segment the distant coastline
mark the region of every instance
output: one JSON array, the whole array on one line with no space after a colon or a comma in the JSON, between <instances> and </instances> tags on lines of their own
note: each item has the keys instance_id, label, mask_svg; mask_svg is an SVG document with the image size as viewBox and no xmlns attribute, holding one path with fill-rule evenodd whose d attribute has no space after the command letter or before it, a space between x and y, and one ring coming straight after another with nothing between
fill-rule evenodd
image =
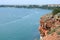
<instances>
[{"instance_id":1,"label":"distant coastline","mask_svg":"<svg viewBox=\"0 0 60 40\"><path fill-rule=\"evenodd\" d=\"M19 8L37 8L48 9L60 8L60 4L49 4L47 5L0 5L0 7L8 7Z\"/></svg>"},{"instance_id":2,"label":"distant coastline","mask_svg":"<svg viewBox=\"0 0 60 40\"><path fill-rule=\"evenodd\" d=\"M9 7L20 8L41 8L41 6L37 5L0 5L0 7Z\"/></svg>"}]
</instances>

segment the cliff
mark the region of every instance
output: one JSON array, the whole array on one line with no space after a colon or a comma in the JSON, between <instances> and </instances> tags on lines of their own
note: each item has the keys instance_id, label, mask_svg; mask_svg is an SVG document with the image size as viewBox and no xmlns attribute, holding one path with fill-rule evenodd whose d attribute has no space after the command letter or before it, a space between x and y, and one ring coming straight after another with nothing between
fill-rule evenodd
<instances>
[{"instance_id":1,"label":"cliff","mask_svg":"<svg viewBox=\"0 0 60 40\"><path fill-rule=\"evenodd\" d=\"M54 15L53 16L51 12L50 14L47 14L41 17L40 22L39 30L40 34L40 40L60 40L60 13L58 13Z\"/></svg>"}]
</instances>

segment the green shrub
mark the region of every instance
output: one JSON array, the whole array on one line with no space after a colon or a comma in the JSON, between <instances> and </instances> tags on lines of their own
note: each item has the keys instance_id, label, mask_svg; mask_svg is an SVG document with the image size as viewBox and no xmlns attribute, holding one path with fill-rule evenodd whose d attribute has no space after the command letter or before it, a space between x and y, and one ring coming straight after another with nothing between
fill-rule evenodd
<instances>
[{"instance_id":1,"label":"green shrub","mask_svg":"<svg viewBox=\"0 0 60 40\"><path fill-rule=\"evenodd\" d=\"M60 35L60 32L57 32L58 35Z\"/></svg>"},{"instance_id":2,"label":"green shrub","mask_svg":"<svg viewBox=\"0 0 60 40\"><path fill-rule=\"evenodd\" d=\"M60 12L60 8L55 8L52 12L53 15L55 15Z\"/></svg>"},{"instance_id":3,"label":"green shrub","mask_svg":"<svg viewBox=\"0 0 60 40\"><path fill-rule=\"evenodd\" d=\"M52 30L47 33L50 34L56 31L56 29L52 29Z\"/></svg>"},{"instance_id":4,"label":"green shrub","mask_svg":"<svg viewBox=\"0 0 60 40\"><path fill-rule=\"evenodd\" d=\"M51 29L52 30L47 33L50 34L57 31L57 29L59 29L60 27L59 25L57 28ZM60 32L57 33L60 34Z\"/></svg>"}]
</instances>

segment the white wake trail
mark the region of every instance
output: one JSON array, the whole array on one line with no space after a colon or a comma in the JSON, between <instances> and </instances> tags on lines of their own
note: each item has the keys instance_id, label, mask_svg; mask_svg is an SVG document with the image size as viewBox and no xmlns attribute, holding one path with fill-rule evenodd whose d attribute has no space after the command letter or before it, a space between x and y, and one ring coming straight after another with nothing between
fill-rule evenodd
<instances>
[{"instance_id":1,"label":"white wake trail","mask_svg":"<svg viewBox=\"0 0 60 40\"><path fill-rule=\"evenodd\" d=\"M19 19L12 21L2 24L0 24L0 25L4 25L14 23L23 19L25 19L33 15L34 15L34 14L30 14L28 15L23 17ZM40 13L39 12L35 12L35 15L36 14Z\"/></svg>"},{"instance_id":2,"label":"white wake trail","mask_svg":"<svg viewBox=\"0 0 60 40\"><path fill-rule=\"evenodd\" d=\"M25 19L34 14L30 14L30 15L25 16L20 19L19 19L12 21L2 24L0 24L0 25L4 25L14 23L23 19Z\"/></svg>"}]
</instances>

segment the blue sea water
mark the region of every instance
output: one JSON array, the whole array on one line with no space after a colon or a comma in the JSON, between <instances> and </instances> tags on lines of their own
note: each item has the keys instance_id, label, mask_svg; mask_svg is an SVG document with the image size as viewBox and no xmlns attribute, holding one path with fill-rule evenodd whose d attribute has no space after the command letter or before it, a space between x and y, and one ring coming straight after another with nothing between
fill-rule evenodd
<instances>
[{"instance_id":1,"label":"blue sea water","mask_svg":"<svg viewBox=\"0 0 60 40\"><path fill-rule=\"evenodd\" d=\"M38 29L39 25L39 21L41 16L50 12L51 12L51 10L43 9L34 9L20 8L0 8L0 40L34 40L39 39L40 34L39 33Z\"/></svg>"}]
</instances>

